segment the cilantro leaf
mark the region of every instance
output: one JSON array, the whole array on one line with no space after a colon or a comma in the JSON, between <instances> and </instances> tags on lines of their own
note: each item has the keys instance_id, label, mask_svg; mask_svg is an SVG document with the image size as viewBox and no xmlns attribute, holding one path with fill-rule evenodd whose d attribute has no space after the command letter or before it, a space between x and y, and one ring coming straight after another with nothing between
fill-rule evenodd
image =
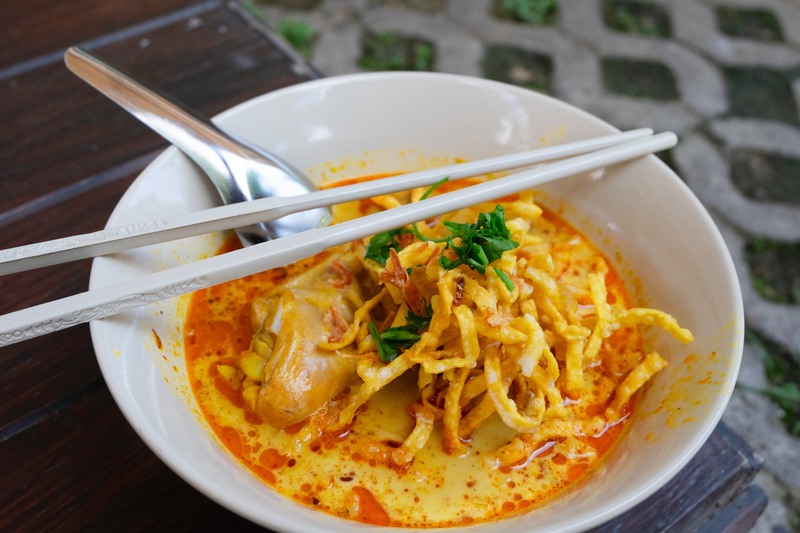
<instances>
[{"instance_id":1,"label":"cilantro leaf","mask_svg":"<svg viewBox=\"0 0 800 533\"><path fill-rule=\"evenodd\" d=\"M370 259L384 266L385 266L390 254L391 249L398 251L400 250L400 244L398 237L413 232L405 228L399 228L388 231L379 233L371 237L366 248L365 255L365 259Z\"/></svg>"},{"instance_id":2,"label":"cilantro leaf","mask_svg":"<svg viewBox=\"0 0 800 533\"><path fill-rule=\"evenodd\" d=\"M429 187L423 194L420 198L420 201L424 200L430 196L433 192L445 183L449 181L449 176L440 180Z\"/></svg>"},{"instance_id":3,"label":"cilantro leaf","mask_svg":"<svg viewBox=\"0 0 800 533\"><path fill-rule=\"evenodd\" d=\"M376 346L380 359L385 362L391 362L399 355L400 349L405 350L412 346L420 339L420 335L416 332L414 326L406 325L387 329L383 333L379 333L374 323L369 323L368 328Z\"/></svg>"},{"instance_id":4,"label":"cilantro leaf","mask_svg":"<svg viewBox=\"0 0 800 533\"><path fill-rule=\"evenodd\" d=\"M407 228L399 228L374 235L368 243L365 254L365 259L370 259L384 266L390 255L390 249L400 250L400 244L398 238L405 234L412 234L421 240L426 240L419 231L416 224L413 224L411 229ZM429 187L419 199L424 200L443 184L450 180L446 177Z\"/></svg>"},{"instance_id":5,"label":"cilantro leaf","mask_svg":"<svg viewBox=\"0 0 800 533\"><path fill-rule=\"evenodd\" d=\"M432 307L429 303L425 309L425 315L416 315L413 311L409 310L406 316L406 320L408 324L414 326L417 331L421 331L425 330L429 326L433 312Z\"/></svg>"},{"instance_id":6,"label":"cilantro leaf","mask_svg":"<svg viewBox=\"0 0 800 533\"><path fill-rule=\"evenodd\" d=\"M407 325L390 328L380 333L374 323L367 325L381 360L385 362L392 362L399 354L401 349L404 351L414 345L421 337L421 332L428 327L432 316L432 307L427 305L425 316L417 315L409 310L406 317Z\"/></svg>"},{"instance_id":7,"label":"cilantro leaf","mask_svg":"<svg viewBox=\"0 0 800 533\"><path fill-rule=\"evenodd\" d=\"M503 283L509 292L513 292L515 286L513 282L508 275L503 271L497 267L493 267L494 271Z\"/></svg>"},{"instance_id":8,"label":"cilantro leaf","mask_svg":"<svg viewBox=\"0 0 800 533\"><path fill-rule=\"evenodd\" d=\"M435 183L426 190L420 198L419 201L427 199L438 188L445 183L449 181L449 176ZM418 227L418 223L413 223L411 231L420 241L430 240L423 236Z\"/></svg>"}]
</instances>

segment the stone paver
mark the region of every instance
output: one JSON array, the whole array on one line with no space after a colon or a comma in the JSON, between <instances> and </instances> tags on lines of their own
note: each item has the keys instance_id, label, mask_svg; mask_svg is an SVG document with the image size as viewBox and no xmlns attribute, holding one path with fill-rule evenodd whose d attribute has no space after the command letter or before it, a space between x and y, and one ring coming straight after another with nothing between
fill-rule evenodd
<instances>
[{"instance_id":1,"label":"stone paver","mask_svg":"<svg viewBox=\"0 0 800 533\"><path fill-rule=\"evenodd\" d=\"M762 9L769 8L781 12L780 21L796 19L800 21L800 7L787 2L775 2L760 0L744 1L705 2L686 0L675 2L660 0L665 6L671 9L675 20L691 20L692 24L675 24L675 37L708 56L715 62L723 65L772 67L777 68L795 67L800 61L800 54L797 50L778 43L764 43L746 39L730 37L717 31L714 7L725 6ZM788 27L786 33L788 37Z\"/></svg>"},{"instance_id":2,"label":"stone paver","mask_svg":"<svg viewBox=\"0 0 800 533\"><path fill-rule=\"evenodd\" d=\"M706 207L714 209L727 223L744 232L782 240L800 241L800 207L788 205L757 202L744 196L734 187L729 178L729 168L722 152L706 137L697 133L691 133L682 138L679 146L675 148L675 158L680 168L685 169L681 174ZM786 331L785 344L787 348L793 346L800 346L800 331Z\"/></svg>"},{"instance_id":3,"label":"stone paver","mask_svg":"<svg viewBox=\"0 0 800 533\"><path fill-rule=\"evenodd\" d=\"M800 364L800 306L774 303L761 297L752 285L744 250L748 238L763 237L784 242L800 242L800 205L790 201L770 202L744 195L731 181L730 154L744 149L765 157L778 156L800 160L800 0L648 0L670 16L670 37L636 35L608 28L602 19L603 0L559 0L556 24L542 26L499 20L490 13L493 0L446 0L442 8L424 11L402 7L414 2L378 0L325 0L313 11L297 11L274 5L258 7L267 22L275 27L286 17L306 23L317 36L309 62L326 75L360 72L361 39L366 32L390 32L431 42L435 49L435 71L484 77L482 65L487 49L501 47L548 58L552 65L551 94L595 114L621 128L645 126L679 132L682 141L673 152L673 165L714 217L733 258L741 284L748 327L796 357ZM756 480L770 494L770 505L753 530L758 532L789 531L800 510L800 439L789 435L781 425L777 408L761 395L736 390L723 419L765 458L765 467ZM678 97L668 101L613 93L604 84L602 62L608 58L653 63L669 68L675 79ZM783 76L793 108L768 111L734 106L729 77L730 69L744 69L745 74L769 71L771 77ZM780 23L783 41L764 41L725 34L718 29L717 9L769 10ZM762 387L767 384L757 350L747 345L739 382ZM757 104L774 98L773 87L755 95ZM522 68L513 73L523 83L526 73ZM795 265L795 273L800 279L800 265Z\"/></svg>"}]
</instances>

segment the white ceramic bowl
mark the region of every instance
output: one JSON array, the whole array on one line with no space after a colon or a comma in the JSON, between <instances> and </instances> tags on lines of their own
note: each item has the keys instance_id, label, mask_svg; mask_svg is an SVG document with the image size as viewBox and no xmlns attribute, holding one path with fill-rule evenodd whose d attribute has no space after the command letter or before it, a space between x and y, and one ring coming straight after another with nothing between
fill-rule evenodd
<instances>
[{"instance_id":1,"label":"white ceramic bowl","mask_svg":"<svg viewBox=\"0 0 800 533\"><path fill-rule=\"evenodd\" d=\"M740 293L731 259L710 217L684 183L654 156L609 169L602 180L577 176L545 187L544 204L564 210L566 217L614 259L618 251L626 263L616 265L624 272L635 272L642 284L638 302L670 311L697 336L692 345L682 346L661 335L652 341L672 363L656 377L641 400L629 432L592 478L577 490L525 515L475 527L481 531L576 531L603 523L649 496L676 474L700 448L719 420L734 386L742 349L743 315ZM389 73L329 78L279 90L240 105L217 118L224 127L273 151L317 178L337 167L336 176L413 169L440 156L474 159L613 132L614 128L589 114L540 94L489 81L441 74ZM92 323L91 331L99 363L112 394L132 426L162 460L197 489L237 513L275 530L304 532L383 529L338 519L312 510L279 495L255 479L224 451L202 421L188 387L182 349L182 318L188 300L184 296ZM205 179L171 147L146 169L121 200L108 223L111 227L216 205L218 198ZM141 249L94 261L90 286L95 288L213 254L223 237L211 235Z\"/></svg>"}]
</instances>

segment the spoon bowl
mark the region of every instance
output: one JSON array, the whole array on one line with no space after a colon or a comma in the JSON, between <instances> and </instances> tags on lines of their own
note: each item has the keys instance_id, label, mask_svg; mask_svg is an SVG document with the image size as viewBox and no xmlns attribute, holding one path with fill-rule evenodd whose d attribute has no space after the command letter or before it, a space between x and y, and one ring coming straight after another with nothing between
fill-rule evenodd
<instances>
[{"instance_id":1,"label":"spoon bowl","mask_svg":"<svg viewBox=\"0 0 800 533\"><path fill-rule=\"evenodd\" d=\"M79 47L70 47L65 54L65 63L72 72L119 105L167 140L198 165L210 179L225 205L262 198L296 196L316 190L315 185L301 172L277 156L251 143L226 133L205 116L142 82ZM327 224L329 212L326 208L318 208L235 230L240 240L246 246L312 229Z\"/></svg>"}]
</instances>

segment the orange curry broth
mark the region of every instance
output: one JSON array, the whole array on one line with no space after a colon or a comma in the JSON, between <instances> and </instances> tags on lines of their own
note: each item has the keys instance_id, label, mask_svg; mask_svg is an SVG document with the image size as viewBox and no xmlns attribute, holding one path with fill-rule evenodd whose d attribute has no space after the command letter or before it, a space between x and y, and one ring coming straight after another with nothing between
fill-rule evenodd
<instances>
[{"instance_id":1,"label":"orange curry broth","mask_svg":"<svg viewBox=\"0 0 800 533\"><path fill-rule=\"evenodd\" d=\"M252 336L250 312L252 299L323 260L328 253L323 254L289 265L195 292L191 298L184 329L187 366L192 389L204 417L221 442L244 466L266 483L287 496L312 508L360 522L401 527L453 527L492 520L526 511L579 484L597 465L617 440L628 417L594 437L580 437L598 453L590 461L580 457L571 459L555 451L555 441L545 443L524 464L513 468L483 466L483 472L464 474L463 499L475 512L464 511L445 519L422 516L413 509L404 515L391 500L400 493L410 507L420 506L430 495L424 491L452 491L444 474L468 458L446 457L450 465L437 472L421 473L428 463L435 464L422 452L410 470L398 470L389 459L390 454L401 442L371 438L362 431L346 431L340 435L312 432L313 438L300 446L292 440L296 432L325 418L325 411L283 431L271 428L246 406L240 393L216 372L216 364L236 365L236 355L248 348ZM623 327L603 342L603 364L587 370L587 378L597 383L615 373L615 361L634 350L641 351L641 342L637 329ZM561 276L577 275L580 270L560 258L569 257L569 243L582 235L554 212L544 210L545 233L556 232L571 236L560 235L551 251ZM610 303L630 304L630 298L621 279L609 261L606 279ZM426 480L419 484L420 494L407 495L410 488L391 490L381 498L375 495L377 486L408 483L408 476L421 476ZM560 477L542 489L521 490L529 483L539 483L543 478L543 462L554 468L565 467ZM476 450L475 441L469 455L481 457L485 465L493 450L514 435L506 431L503 438ZM335 475L317 466L319 459L338 454L343 465ZM355 428L363 416L387 416L370 400L356 417ZM603 413L606 404L588 402L584 412L587 416ZM404 416L409 420L399 424L408 434L413 426L413 419L401 409L388 416ZM217 253L224 253L241 246L233 236ZM337 501L324 500L323 493L340 488ZM441 448L440 440L435 432L425 448ZM363 471L382 472L380 476L367 481ZM497 478L488 492L483 475ZM409 389L416 389L415 382L404 379ZM372 210L365 201L358 211ZM494 494L481 499L481 490ZM616 385L621 381L621 376L614 376ZM388 388L404 386L392 383Z\"/></svg>"}]
</instances>

